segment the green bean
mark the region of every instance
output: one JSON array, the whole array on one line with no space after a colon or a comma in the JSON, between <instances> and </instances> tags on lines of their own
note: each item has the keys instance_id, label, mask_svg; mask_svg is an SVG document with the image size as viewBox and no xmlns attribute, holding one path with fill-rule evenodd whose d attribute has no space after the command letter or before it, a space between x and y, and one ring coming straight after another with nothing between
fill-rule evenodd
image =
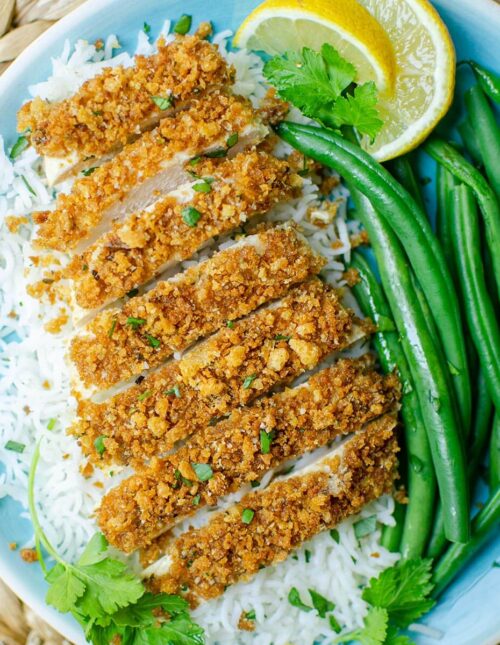
<instances>
[{"instance_id":1,"label":"green bean","mask_svg":"<svg viewBox=\"0 0 500 645\"><path fill-rule=\"evenodd\" d=\"M488 178L492 187L496 194L498 199L500 199L500 129L497 124L495 117L491 108L479 85L475 85L466 92L465 96L465 100L468 111L476 133L477 142L479 146L484 167Z\"/></svg>"},{"instance_id":2,"label":"green bean","mask_svg":"<svg viewBox=\"0 0 500 645\"><path fill-rule=\"evenodd\" d=\"M474 128L470 120L468 116L462 123L457 126L465 149L476 166L482 166L483 162L481 156L481 151L478 144Z\"/></svg>"},{"instance_id":3,"label":"green bean","mask_svg":"<svg viewBox=\"0 0 500 645\"><path fill-rule=\"evenodd\" d=\"M487 241L491 254L496 285L500 291L500 254L498 250L500 246L500 207L493 191L479 171L468 162L464 158L454 147L439 139L433 137L424 144L424 150L438 162L443 165L461 181L473 190L481 210L484 219Z\"/></svg>"},{"instance_id":4,"label":"green bean","mask_svg":"<svg viewBox=\"0 0 500 645\"><path fill-rule=\"evenodd\" d=\"M433 579L435 584L433 594L436 598L442 593L460 571L475 555L484 545L493 531L500 523L500 485L492 493L488 501L474 520L472 526L472 538L465 544L452 544L439 561L434 569Z\"/></svg>"},{"instance_id":5,"label":"green bean","mask_svg":"<svg viewBox=\"0 0 500 645\"><path fill-rule=\"evenodd\" d=\"M468 540L468 497L465 473L465 464L459 432L443 365L438 359L436 349L428 330L425 318L413 290L410 273L405 255L399 242L384 220L357 191L352 191L358 215L365 227L374 249L382 281L416 389L421 412L427 433L441 497L444 501L446 533L448 538L455 542Z\"/></svg>"},{"instance_id":6,"label":"green bean","mask_svg":"<svg viewBox=\"0 0 500 645\"><path fill-rule=\"evenodd\" d=\"M403 531L405 514L406 514L406 505L395 501L395 506L393 515L395 522L394 526L385 525L382 531L381 542L380 540L381 545L389 551L396 553L400 551L400 544Z\"/></svg>"},{"instance_id":7,"label":"green bean","mask_svg":"<svg viewBox=\"0 0 500 645\"><path fill-rule=\"evenodd\" d=\"M484 92L493 100L497 103L500 103L500 76L486 69L474 61L469 60L467 61L460 61L457 65L468 64L474 72L476 77Z\"/></svg>"},{"instance_id":8,"label":"green bean","mask_svg":"<svg viewBox=\"0 0 500 645\"><path fill-rule=\"evenodd\" d=\"M408 191L422 211L425 212L425 206L421 191L416 177L413 168L409 155L407 153L405 156L399 157L388 162L386 165L388 169L396 180Z\"/></svg>"},{"instance_id":9,"label":"green bean","mask_svg":"<svg viewBox=\"0 0 500 645\"><path fill-rule=\"evenodd\" d=\"M439 243L433 233L428 220L408 193L392 178L388 172L367 153L335 133L324 129L287 122L283 122L276 128L279 135L304 154L336 170L370 199L376 209L389 224L404 245L411 263L435 317L448 363L453 366L453 382L460 410L460 419L465 427L469 426L471 415L471 391L459 304L452 279Z\"/></svg>"},{"instance_id":10,"label":"green bean","mask_svg":"<svg viewBox=\"0 0 500 645\"><path fill-rule=\"evenodd\" d=\"M493 405L488 389L484 373L480 370L478 377L475 398L476 403L472 433L472 441L468 457L468 471L471 484L471 491L475 482L479 466L487 445L490 434L493 410Z\"/></svg>"},{"instance_id":11,"label":"green bean","mask_svg":"<svg viewBox=\"0 0 500 645\"><path fill-rule=\"evenodd\" d=\"M489 456L490 461L489 466L489 482L491 490L493 490L500 485L500 412L496 411L493 423L490 447Z\"/></svg>"},{"instance_id":12,"label":"green bean","mask_svg":"<svg viewBox=\"0 0 500 645\"><path fill-rule=\"evenodd\" d=\"M455 262L451 240L449 220L449 211L451 207L452 189L455 184L455 178L447 169L438 164L436 171L437 198L436 219L436 232L441 244L449 269L454 277L456 274L456 269Z\"/></svg>"},{"instance_id":13,"label":"green bean","mask_svg":"<svg viewBox=\"0 0 500 645\"><path fill-rule=\"evenodd\" d=\"M401 523L402 530L401 541L398 545L403 559L409 559L421 556L427 542L432 523L434 501L436 484L429 444L409 366L395 330L384 330L392 323L392 313L382 290L369 266L360 253L355 253L351 264L358 272L362 282L353 287L353 291L365 315L370 316L381 329L374 335L374 343L383 370L386 374L397 368L403 388L401 413L404 423L408 465L408 485L409 501L404 518L397 518ZM364 202L358 197L359 207L364 208Z\"/></svg>"},{"instance_id":14,"label":"green bean","mask_svg":"<svg viewBox=\"0 0 500 645\"><path fill-rule=\"evenodd\" d=\"M493 407L484 376L480 370L478 377L475 398L474 422L471 435L471 444L468 453L468 464L467 468L471 498L473 492L479 466L489 439ZM441 555L447 543L444 531L444 519L442 505L438 502L436 513L436 517L432 533L426 553L427 557L437 558Z\"/></svg>"},{"instance_id":15,"label":"green bean","mask_svg":"<svg viewBox=\"0 0 500 645\"><path fill-rule=\"evenodd\" d=\"M454 249L457 262L457 269L462 290L464 306L470 332L478 354L480 364L488 385L489 392L496 408L500 408L500 330L487 289L482 262L479 226L476 207L472 191L469 187L463 185L454 187L454 207L451 211Z\"/></svg>"}]
</instances>

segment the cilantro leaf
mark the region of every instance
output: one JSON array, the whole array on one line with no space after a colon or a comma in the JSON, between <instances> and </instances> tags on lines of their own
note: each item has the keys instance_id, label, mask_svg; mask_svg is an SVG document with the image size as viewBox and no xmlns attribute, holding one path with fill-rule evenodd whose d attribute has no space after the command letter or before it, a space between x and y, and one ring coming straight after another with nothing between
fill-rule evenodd
<instances>
[{"instance_id":1,"label":"cilantro leaf","mask_svg":"<svg viewBox=\"0 0 500 645\"><path fill-rule=\"evenodd\" d=\"M88 543L78 561L78 565L84 566L94 564L101 561L106 557L106 553L108 546L108 542L102 533L96 533Z\"/></svg>"},{"instance_id":2,"label":"cilantro leaf","mask_svg":"<svg viewBox=\"0 0 500 645\"><path fill-rule=\"evenodd\" d=\"M277 88L280 97L292 103L307 115L313 117L316 112L326 104L331 105L338 99L342 91L355 79L355 68L341 57L339 53L330 45L324 44L320 53L304 46L301 52L288 51L282 56L277 56L267 61L264 67L264 74L269 82Z\"/></svg>"},{"instance_id":3,"label":"cilantro leaf","mask_svg":"<svg viewBox=\"0 0 500 645\"><path fill-rule=\"evenodd\" d=\"M365 618L363 627L343 635L335 639L334 643L346 643L355 640L364 645L382 645L386 642L386 638L388 621L388 614L386 610L378 607L371 607Z\"/></svg>"},{"instance_id":4,"label":"cilantro leaf","mask_svg":"<svg viewBox=\"0 0 500 645\"><path fill-rule=\"evenodd\" d=\"M179 596L164 594L157 594L145 593L135 604L119 610L112 615L112 619L116 625L121 626L139 627L144 626L154 625L157 620L154 614L152 613L154 609L160 608L173 617L187 612L189 603Z\"/></svg>"},{"instance_id":5,"label":"cilantro leaf","mask_svg":"<svg viewBox=\"0 0 500 645\"><path fill-rule=\"evenodd\" d=\"M431 573L432 559L415 559L407 561L384 570L378 578L372 578L368 587L364 590L362 595L363 599L375 607L386 609L390 619L394 624L402 628L406 627L432 608L436 604L434 600L428 598L434 586L431 580Z\"/></svg>"},{"instance_id":6,"label":"cilantro leaf","mask_svg":"<svg viewBox=\"0 0 500 645\"><path fill-rule=\"evenodd\" d=\"M383 645L414 645L414 642L407 636L403 634L399 633L398 628L392 625L389 625L387 632L386 638Z\"/></svg>"},{"instance_id":7,"label":"cilantro leaf","mask_svg":"<svg viewBox=\"0 0 500 645\"><path fill-rule=\"evenodd\" d=\"M69 612L77 602L84 594L86 589L86 584L69 569L58 563L47 575L47 579L51 584L46 595L46 602L54 607L59 611L63 613Z\"/></svg>"},{"instance_id":8,"label":"cilantro leaf","mask_svg":"<svg viewBox=\"0 0 500 645\"><path fill-rule=\"evenodd\" d=\"M349 125L354 127L362 134L368 135L372 141L373 141L383 125L376 107L377 101L377 90L374 83L371 81L358 86L354 90L354 94L340 97L332 108L330 116L336 126Z\"/></svg>"},{"instance_id":9,"label":"cilantro leaf","mask_svg":"<svg viewBox=\"0 0 500 645\"><path fill-rule=\"evenodd\" d=\"M332 612L335 608L335 604L314 590L309 588L309 592L313 606L316 610L321 618L325 618L327 612Z\"/></svg>"},{"instance_id":10,"label":"cilantro leaf","mask_svg":"<svg viewBox=\"0 0 500 645\"><path fill-rule=\"evenodd\" d=\"M298 608L303 611L308 612L312 611L314 609L302 602L299 591L296 587L292 587L288 595L288 600L291 605Z\"/></svg>"},{"instance_id":11,"label":"cilantro leaf","mask_svg":"<svg viewBox=\"0 0 500 645\"><path fill-rule=\"evenodd\" d=\"M164 645L168 644L177 645L203 645L204 641L204 630L200 627L191 621L187 615L182 615L168 622L161 623L158 627L154 627L138 630L134 630L133 638L125 641L127 645Z\"/></svg>"}]
</instances>

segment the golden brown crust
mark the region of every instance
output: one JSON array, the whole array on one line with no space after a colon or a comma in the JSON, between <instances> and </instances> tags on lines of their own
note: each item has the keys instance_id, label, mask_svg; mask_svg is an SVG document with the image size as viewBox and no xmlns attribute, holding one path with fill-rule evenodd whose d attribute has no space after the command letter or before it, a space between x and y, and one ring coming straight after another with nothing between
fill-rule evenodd
<instances>
[{"instance_id":1,"label":"golden brown crust","mask_svg":"<svg viewBox=\"0 0 500 645\"><path fill-rule=\"evenodd\" d=\"M334 289L315 279L292 290L277 306L262 310L223 329L178 361L172 362L144 378L141 382L100 405L84 399L77 404L79 417L71 432L78 437L84 453L96 464L129 463L134 459L145 460L169 450L180 440L225 416L237 405L246 405L279 383L289 382L317 364L330 352L339 350L349 342L353 321L352 312L343 308ZM96 449L95 442L98 437L104 437L105 452L101 455ZM258 375L248 387L244 387L245 375Z\"/></svg>"},{"instance_id":2,"label":"golden brown crust","mask_svg":"<svg viewBox=\"0 0 500 645\"><path fill-rule=\"evenodd\" d=\"M39 154L61 158L75 152L79 159L104 156L111 150L128 143L144 126L165 116L151 98L156 96L165 97L172 95L174 107L215 87L233 82L234 71L224 60L215 46L195 36L178 37L170 44L159 43L158 53L148 56L136 55L135 65L126 69L122 66L105 68L102 72L84 83L74 95L62 101L53 103L37 98L23 105L18 114L18 131L31 130L29 138Z\"/></svg>"},{"instance_id":3,"label":"golden brown crust","mask_svg":"<svg viewBox=\"0 0 500 645\"><path fill-rule=\"evenodd\" d=\"M285 560L293 550L320 532L333 527L350 515L357 513L365 504L391 489L396 471L398 447L394 430L396 425L396 417L388 415L371 423L343 445L343 454L324 459L322 463L329 472L315 471L276 481L263 491L246 495L240 503L224 512L218 513L203 528L190 530L173 540L167 550L172 562L168 574L150 578L149 587L153 592L182 593L191 599L201 598L208 599L221 595L228 585L251 578L262 568ZM241 520L244 508L255 514L248 525Z\"/></svg>"},{"instance_id":4,"label":"golden brown crust","mask_svg":"<svg viewBox=\"0 0 500 645\"><path fill-rule=\"evenodd\" d=\"M189 257L213 236L225 234L243 224L254 215L267 212L277 203L298 195L302 181L299 176L291 172L287 163L265 153L254 150L216 164L204 164L203 175L194 180L194 186L208 187L209 192L194 192L189 202L167 195L147 210L134 213L121 222L114 224L110 232L104 235L83 253L75 257L66 271L66 276L75 281L74 288L76 303L84 309L93 309L116 299L153 278L160 268L168 262L184 260ZM189 207L195 208L201 217L195 226L187 225L182 214ZM213 183L205 183L201 177L208 177Z\"/></svg>"},{"instance_id":5,"label":"golden brown crust","mask_svg":"<svg viewBox=\"0 0 500 645\"><path fill-rule=\"evenodd\" d=\"M246 315L264 303L282 296L294 285L319 272L324 262L290 226L270 229L246 239L244 244L220 252L208 260L167 281L161 282L144 296L133 298L125 304L121 310L111 309L103 311L86 326L85 333L74 338L71 344L70 355L84 386L104 389L138 374L145 369L158 366L176 351L184 349L198 339L214 332L229 321Z\"/></svg>"},{"instance_id":6,"label":"golden brown crust","mask_svg":"<svg viewBox=\"0 0 500 645\"><path fill-rule=\"evenodd\" d=\"M213 92L207 96L191 101L190 107L162 120L155 130L144 133L137 141L128 145L111 160L101 166L88 176L80 178L75 182L70 194L59 194L55 211L41 211L34 214L34 221L40 225L36 242L40 246L65 251L72 249L100 222L106 210L124 200L134 187L159 173L167 162L172 161L179 152L184 156L194 156L227 139L232 133L239 132L257 121L255 113L248 100L218 92Z\"/></svg>"},{"instance_id":7,"label":"golden brown crust","mask_svg":"<svg viewBox=\"0 0 500 645\"><path fill-rule=\"evenodd\" d=\"M383 377L372 369L369 358L355 361L343 360L311 377L306 386L295 388L258 401L253 406L234 410L229 418L214 426L209 426L191 437L185 445L172 455L162 459L156 458L141 472L125 480L104 497L99 512L99 526L110 543L128 553L147 544L161 532L205 505L214 505L220 497L238 490L243 484L259 479L266 472L287 460L327 444L339 435L350 433L394 407L399 395L399 384L395 374ZM193 464L209 465L213 476L202 482L193 469Z\"/></svg>"}]
</instances>

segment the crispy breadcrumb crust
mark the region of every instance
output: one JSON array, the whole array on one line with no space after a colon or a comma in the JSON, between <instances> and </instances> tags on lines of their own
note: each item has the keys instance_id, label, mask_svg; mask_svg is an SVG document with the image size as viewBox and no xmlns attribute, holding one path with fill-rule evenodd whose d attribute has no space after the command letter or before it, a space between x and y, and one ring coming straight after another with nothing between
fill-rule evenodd
<instances>
[{"instance_id":1,"label":"crispy breadcrumb crust","mask_svg":"<svg viewBox=\"0 0 500 645\"><path fill-rule=\"evenodd\" d=\"M194 435L176 453L164 458L153 458L149 466L121 483L104 497L99 512L99 526L110 543L127 553L149 543L159 534L205 505L214 505L220 497L236 491L244 484L259 479L269 470L290 459L328 443L340 435L350 433L394 407L399 397L399 382L395 375L382 376L374 370L370 358L356 360L343 360L311 377L306 385L257 401L253 406L234 410L229 418L214 426L209 426ZM192 464L209 464L213 475L206 481L199 481Z\"/></svg>"},{"instance_id":2,"label":"crispy breadcrumb crust","mask_svg":"<svg viewBox=\"0 0 500 645\"><path fill-rule=\"evenodd\" d=\"M294 550L320 532L333 527L347 517L360 511L364 505L390 490L396 474L398 447L395 432L397 422L394 416L388 415L371 423L345 443L341 453L324 458L319 469L276 481L263 491L248 494L239 503L225 511L218 513L202 528L189 530L171 541L167 553L172 562L167 573L149 579L149 588L154 592L181 593L193 602L200 598L211 599L221 595L230 584L248 580L261 569L285 560ZM250 509L255 514L248 525L242 521L243 509Z\"/></svg>"},{"instance_id":3,"label":"crispy breadcrumb crust","mask_svg":"<svg viewBox=\"0 0 500 645\"><path fill-rule=\"evenodd\" d=\"M100 404L85 399L78 402L78 418L70 432L79 438L83 453L98 465L114 463L127 464L136 459L145 460L171 449L176 442L219 420L239 405L246 405L279 383L289 382L305 371L314 367L331 352L339 350L349 343L353 324L353 313L342 306L335 289L315 279L293 289L277 306L261 310L225 328L187 354L179 361L174 361L147 376L136 385ZM95 440L102 436L105 450L102 454L96 450ZM245 376L255 374L257 378L244 388Z\"/></svg>"},{"instance_id":4,"label":"crispy breadcrumb crust","mask_svg":"<svg viewBox=\"0 0 500 645\"><path fill-rule=\"evenodd\" d=\"M220 92L213 92L208 95L191 101L189 108L163 119L156 129L145 133L136 141L128 145L111 160L101 166L88 176L77 179L73 185L71 193L58 195L55 210L33 213L34 220L39 226L36 244L40 247L67 251L75 247L101 220L105 211L123 200L133 188L162 171L169 162L175 163L176 154L181 154L183 158L200 154L215 145L223 144L231 134L239 132L256 122L257 116L248 100Z\"/></svg>"},{"instance_id":5,"label":"crispy breadcrumb crust","mask_svg":"<svg viewBox=\"0 0 500 645\"><path fill-rule=\"evenodd\" d=\"M151 126L166 114L159 109L151 97L171 97L173 109L192 98L196 98L215 86L225 86L234 81L234 69L226 63L215 46L196 36L180 36L167 46L163 41L159 43L157 53L150 56L136 55L134 66L126 68L122 66L104 68L102 72L84 83L74 95L62 101L52 103L38 97L24 104L18 113L18 128L20 132L30 129L29 139L40 155L61 158L75 152L79 159L102 156L136 138L144 127Z\"/></svg>"},{"instance_id":6,"label":"crispy breadcrumb crust","mask_svg":"<svg viewBox=\"0 0 500 645\"><path fill-rule=\"evenodd\" d=\"M168 196L156 202L152 208L134 213L112 227L111 231L103 236L83 253L75 257L67 269L66 276L75 281L73 288L77 304L84 309L94 309L118 298L151 279L167 262L180 261L189 257L212 237L226 233L245 223L250 217L266 212L279 202L298 196L302 182L301 177L291 172L287 163L265 153L252 150L219 163L203 164L204 177L208 177L211 183L204 182L202 177L195 179L193 185L208 189L209 193L193 191L191 199L187 202L175 196ZM195 226L190 226L184 219L185 208L194 207L201 217Z\"/></svg>"},{"instance_id":7,"label":"crispy breadcrumb crust","mask_svg":"<svg viewBox=\"0 0 500 645\"><path fill-rule=\"evenodd\" d=\"M86 327L84 333L73 338L70 349L70 356L85 387L105 389L118 382L137 375L142 371L159 365L175 352L186 348L195 341L214 332L231 320L244 316L266 302L283 296L290 287L305 280L320 271L325 261L315 253L292 226L269 229L245 239L242 243L218 253L208 260L167 281L160 282L144 296L133 298L120 309L108 309L96 316ZM134 318L142 321L136 325Z\"/></svg>"}]
</instances>

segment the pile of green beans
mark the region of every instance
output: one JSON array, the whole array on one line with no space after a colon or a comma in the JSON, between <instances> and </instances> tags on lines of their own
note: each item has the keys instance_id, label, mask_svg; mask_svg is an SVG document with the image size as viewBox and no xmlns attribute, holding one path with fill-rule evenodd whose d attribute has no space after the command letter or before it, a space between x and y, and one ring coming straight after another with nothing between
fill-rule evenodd
<instances>
[{"instance_id":1,"label":"pile of green beans","mask_svg":"<svg viewBox=\"0 0 500 645\"><path fill-rule=\"evenodd\" d=\"M379 280L361 251L354 251L351 264L359 279L352 289L362 311L378 325L372 342L384 373L396 370L402 384L401 415L404 423L405 467L408 505L396 503L395 526L384 528L381 543L389 549L400 552L403 560L427 556L435 558L434 568L435 596L439 595L500 524L500 329L496 310L500 281L500 131L488 98L500 97L499 88L486 76L466 93L467 116L460 129L466 150L476 167L454 145L433 136L421 148L437 161L437 205L436 234L430 225L420 188L408 156L391 161L384 168L354 142L329 129L282 121L276 132L301 153L340 173L348 185L357 215L368 234L378 267ZM470 525L470 501L485 454L489 455L489 499ZM482 244L481 229L484 225L486 244ZM473 398L470 383L475 382Z\"/></svg>"}]
</instances>

